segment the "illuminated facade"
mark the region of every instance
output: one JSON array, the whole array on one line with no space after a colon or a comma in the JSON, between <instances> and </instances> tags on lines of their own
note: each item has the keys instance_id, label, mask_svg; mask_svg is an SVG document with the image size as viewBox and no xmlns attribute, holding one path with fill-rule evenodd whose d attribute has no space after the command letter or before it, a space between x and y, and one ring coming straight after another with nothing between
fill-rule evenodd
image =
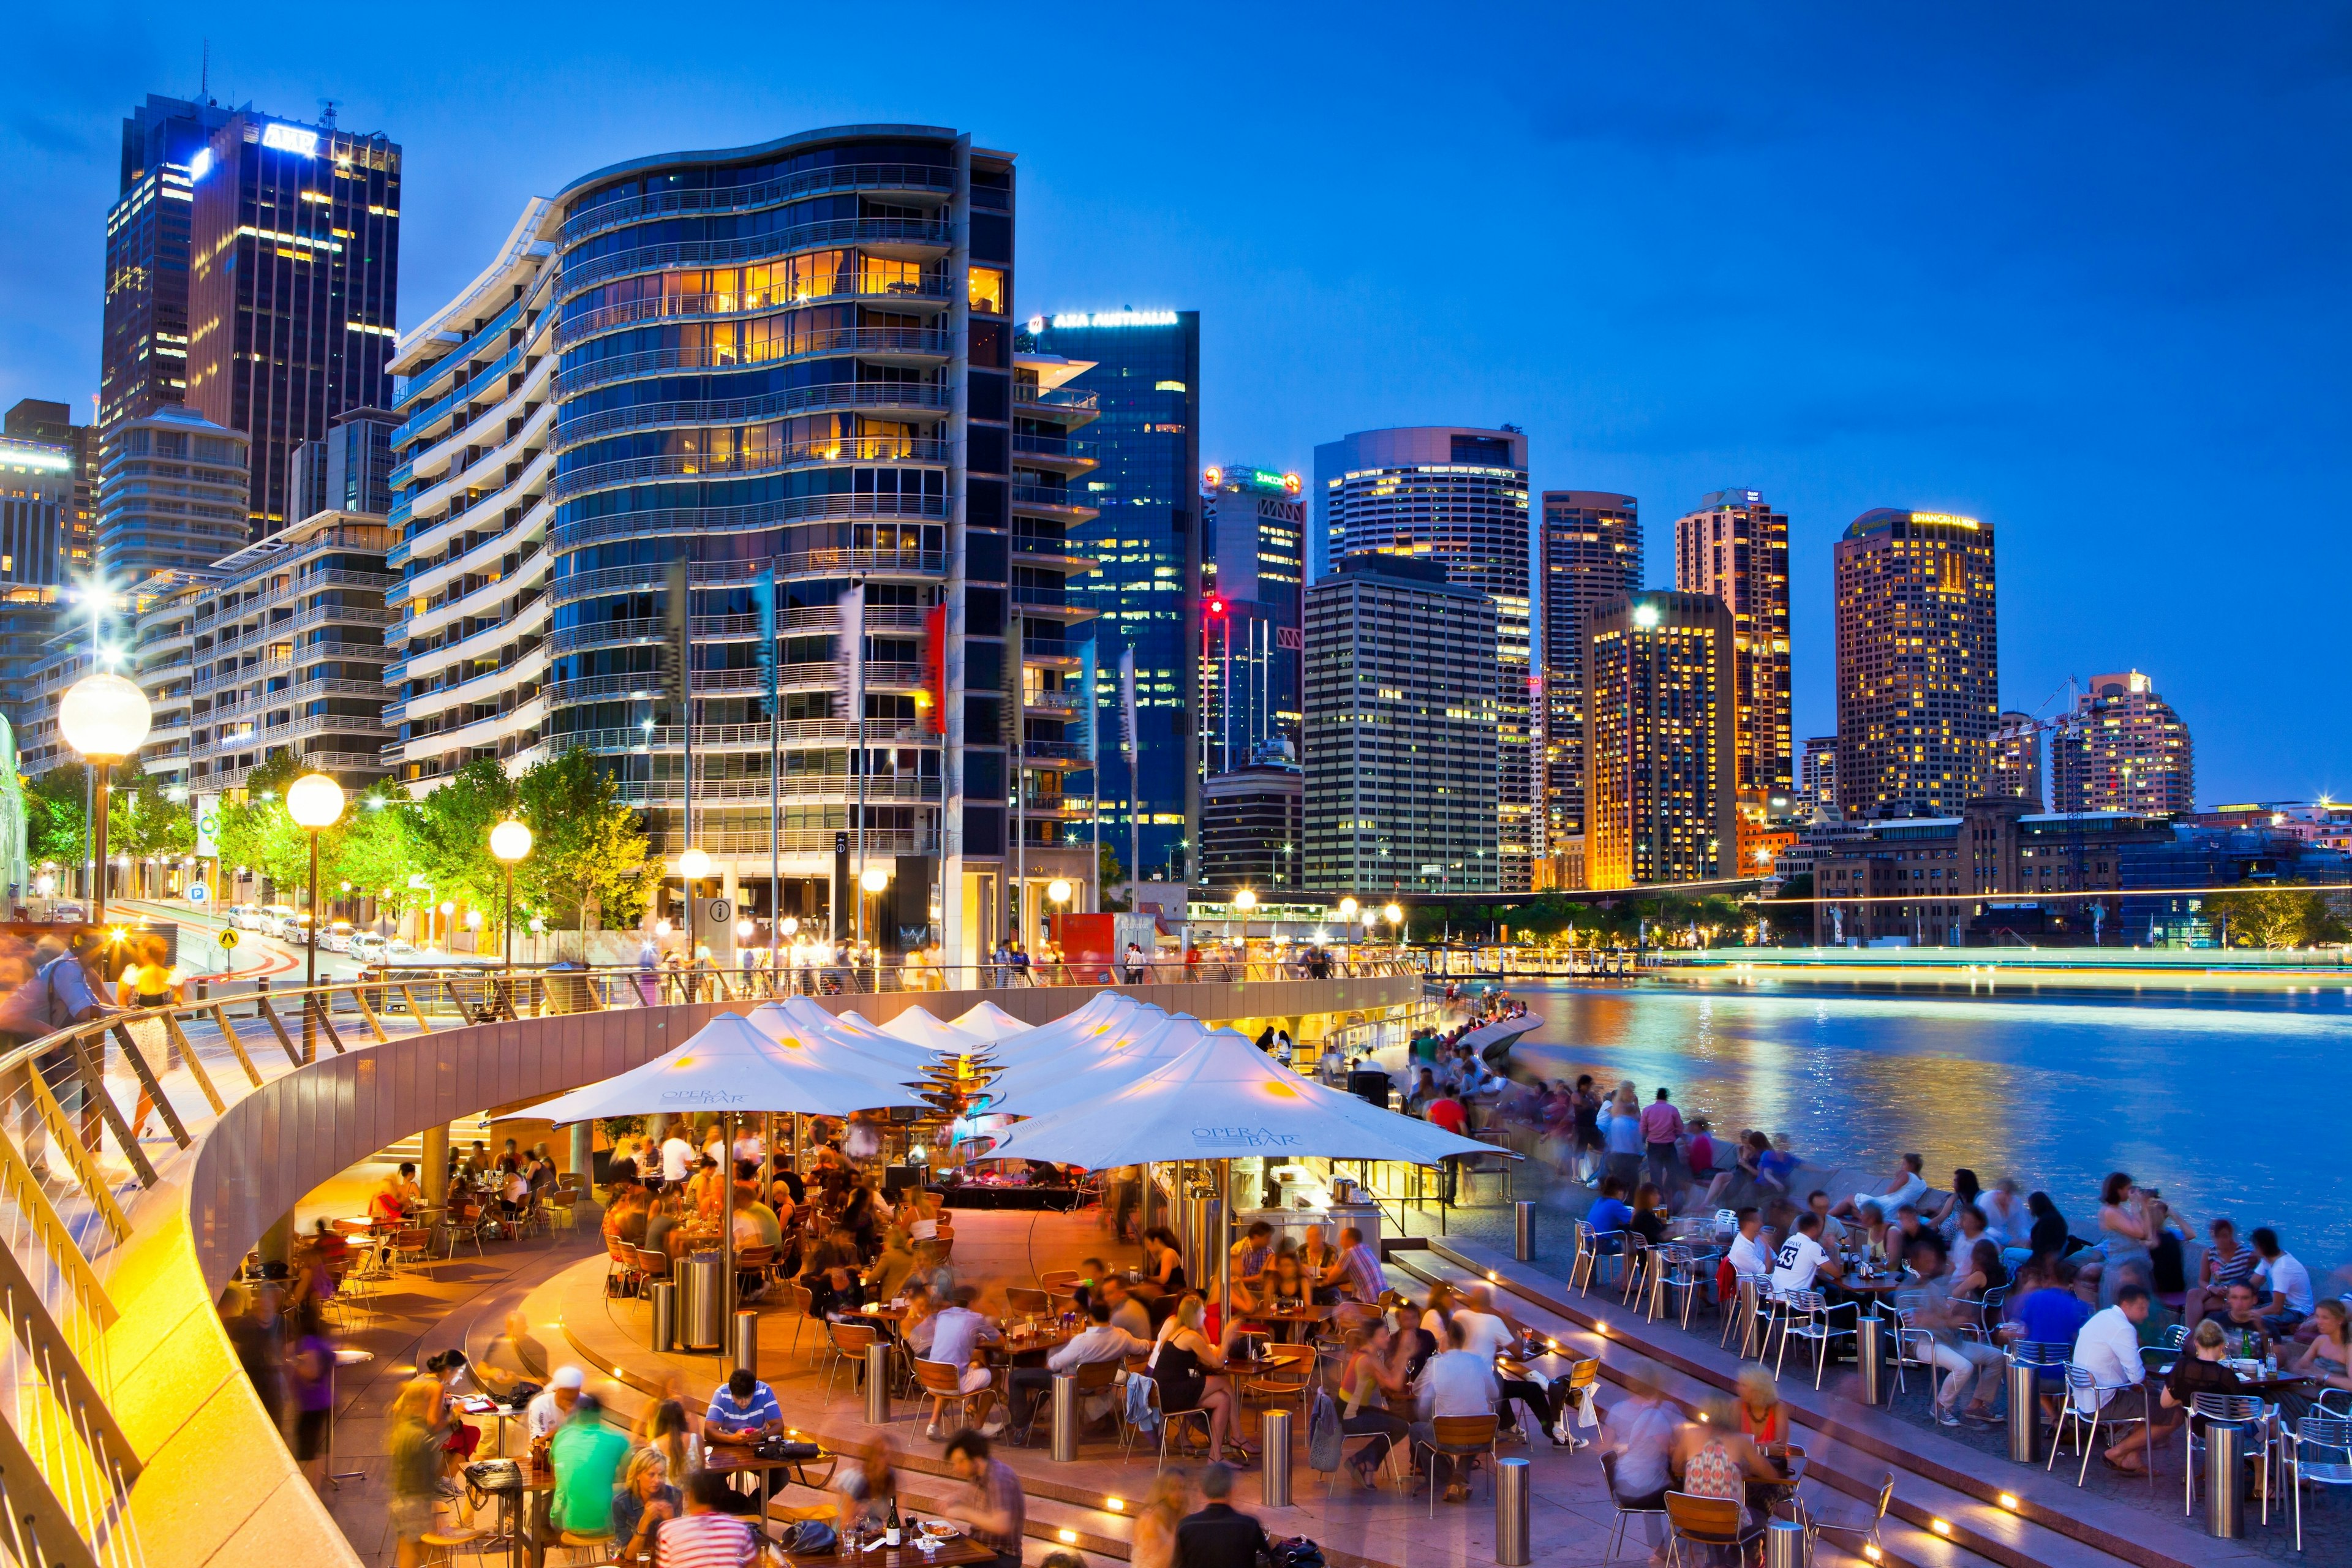
<instances>
[{"instance_id":1,"label":"illuminated facade","mask_svg":"<svg viewBox=\"0 0 2352 1568\"><path fill-rule=\"evenodd\" d=\"M1310 584L1306 593L1304 881L1309 891L1359 895L1501 891L1496 804L1497 761L1494 603L1474 588L1449 581L1443 563L1396 554L1348 555L1338 569Z\"/></svg>"},{"instance_id":2,"label":"illuminated facade","mask_svg":"<svg viewBox=\"0 0 2352 1568\"><path fill-rule=\"evenodd\" d=\"M1998 704L1994 530L1974 518L1879 508L1859 517L1834 545L1839 802L1847 820L1947 815L1990 790Z\"/></svg>"},{"instance_id":3,"label":"illuminated facade","mask_svg":"<svg viewBox=\"0 0 2352 1568\"><path fill-rule=\"evenodd\" d=\"M1837 741L1836 736L1809 738L1804 744L1797 801L1799 816L1809 821L1837 821L1840 811L1836 784Z\"/></svg>"},{"instance_id":4,"label":"illuminated facade","mask_svg":"<svg viewBox=\"0 0 2352 1568\"><path fill-rule=\"evenodd\" d=\"M73 423L68 405L47 400L22 399L6 412L0 433L16 440L54 445L66 450L72 463L73 482L69 495L63 500L58 521L59 582L87 577L95 560L100 447L94 426ZM7 572L0 569L0 580L6 580Z\"/></svg>"},{"instance_id":5,"label":"illuminated facade","mask_svg":"<svg viewBox=\"0 0 2352 1568\"><path fill-rule=\"evenodd\" d=\"M250 491L249 441L242 432L219 426L191 408L166 405L142 416L121 420L107 433L105 462L100 478L97 550L110 581L119 589L129 589L154 573L201 569L245 546Z\"/></svg>"},{"instance_id":6,"label":"illuminated facade","mask_svg":"<svg viewBox=\"0 0 2352 1568\"><path fill-rule=\"evenodd\" d=\"M152 96L122 121L119 194L108 215L102 362L99 417L101 429L184 400L186 391L190 258L194 195L190 169L231 113L218 105Z\"/></svg>"},{"instance_id":7,"label":"illuminated facade","mask_svg":"<svg viewBox=\"0 0 2352 1568\"><path fill-rule=\"evenodd\" d=\"M1067 389L1068 368L1015 361L1013 162L948 129L877 126L812 132L732 152L649 158L601 171L527 208L495 258L465 291L403 338L392 482L402 619L392 630L398 777L415 794L478 757L517 770L571 746L588 749L648 816L656 855L704 849L714 869L692 892L749 914L853 930L845 877L887 872L886 941L939 936L956 963L1012 931L1022 879L1034 915L1053 878L1093 886L1091 850L1060 840L1088 804L1062 786L1085 768L1083 652L1066 634L1088 617L1062 584L1093 562L1075 553L1066 530L1095 516L1066 481L1094 466L1074 432L1093 418L1094 398ZM673 563L685 573L691 668L692 818L688 823L687 726L666 670ZM732 930L704 924L703 940L723 952Z\"/></svg>"},{"instance_id":8,"label":"illuminated facade","mask_svg":"<svg viewBox=\"0 0 2352 1568\"><path fill-rule=\"evenodd\" d=\"M1787 516L1773 510L1758 490L1735 489L1711 493L1675 523L1675 586L1683 593L1714 595L1731 611L1735 630L1736 700L1739 791L1754 805L1791 793L1794 786Z\"/></svg>"},{"instance_id":9,"label":"illuminated facade","mask_svg":"<svg viewBox=\"0 0 2352 1568\"><path fill-rule=\"evenodd\" d=\"M1734 715L1736 633L1730 611L1713 595L1653 590L1634 595L1598 613L1587 625L1587 755L1591 759L1586 848L1588 886L1597 889L1735 876L1738 846L1737 729Z\"/></svg>"},{"instance_id":10,"label":"illuminated facade","mask_svg":"<svg viewBox=\"0 0 2352 1568\"><path fill-rule=\"evenodd\" d=\"M2040 811L2045 807L2041 730L2032 715L2021 711L2001 711L1992 739L1990 795L2025 800L2032 810Z\"/></svg>"},{"instance_id":11,"label":"illuminated facade","mask_svg":"<svg viewBox=\"0 0 2352 1568\"><path fill-rule=\"evenodd\" d=\"M2194 751L2187 726L2153 688L2148 676L2136 670L2091 678L2073 713L2053 731L2051 744L2052 807L2060 812L2123 812L2145 815L2186 816L2194 810Z\"/></svg>"},{"instance_id":12,"label":"illuminated facade","mask_svg":"<svg viewBox=\"0 0 2352 1568\"><path fill-rule=\"evenodd\" d=\"M1299 889L1305 831L1302 770L1295 763L1268 762L1211 775L1203 786L1202 880L1212 887L1227 889L1248 888L1258 892Z\"/></svg>"},{"instance_id":13,"label":"illuminated facade","mask_svg":"<svg viewBox=\"0 0 2352 1568\"><path fill-rule=\"evenodd\" d=\"M1610 492L1547 489L1541 496L1542 799L1549 854L1538 869L1549 866L1552 885L1570 889L1586 885L1583 848L1587 796L1585 643L1589 623L1601 609L1641 591L1643 545L1635 497Z\"/></svg>"},{"instance_id":14,"label":"illuminated facade","mask_svg":"<svg viewBox=\"0 0 2352 1568\"><path fill-rule=\"evenodd\" d=\"M1036 484L1059 482L1080 510L1066 513L1068 548L1087 565L1068 583L1068 600L1095 617L1073 629L1072 647L1091 644L1096 678L1101 833L1124 864L1134 855L1144 877L1181 881L1199 870L1201 684L1199 660L1204 563L1201 499L1199 317L1195 310L1122 310L1041 312L1028 317L1017 345L1041 384L1040 401L1017 409L1016 496ZM1135 671L1136 763L1130 771L1123 740L1122 658L1131 654ZM1093 830L1074 816L1055 833L1075 842ZM1088 419L1083 439L1073 436L1070 421Z\"/></svg>"},{"instance_id":15,"label":"illuminated facade","mask_svg":"<svg viewBox=\"0 0 2352 1568\"><path fill-rule=\"evenodd\" d=\"M298 520L290 483L296 449L327 436L335 420L352 410L392 405L402 177L401 149L383 136L278 120L238 109L213 131L186 167L193 195L187 295L186 404L215 423L250 437L249 539L260 539Z\"/></svg>"},{"instance_id":16,"label":"illuminated facade","mask_svg":"<svg viewBox=\"0 0 2352 1568\"><path fill-rule=\"evenodd\" d=\"M1538 782L1532 652L1537 620L1526 436L1516 428L1412 427L1360 432L1316 447L1310 556L1326 561L1369 552L1437 563L1454 584L1494 601L1498 763L1496 808L1502 892L1531 890L1536 862L1545 855L1543 822L1538 811Z\"/></svg>"},{"instance_id":17,"label":"illuminated facade","mask_svg":"<svg viewBox=\"0 0 2352 1568\"><path fill-rule=\"evenodd\" d=\"M1208 468L1202 493L1206 579L1202 631L1201 766L1205 779L1248 766L1266 756L1295 760L1301 716L1300 675L1306 505L1300 476L1246 465Z\"/></svg>"}]
</instances>

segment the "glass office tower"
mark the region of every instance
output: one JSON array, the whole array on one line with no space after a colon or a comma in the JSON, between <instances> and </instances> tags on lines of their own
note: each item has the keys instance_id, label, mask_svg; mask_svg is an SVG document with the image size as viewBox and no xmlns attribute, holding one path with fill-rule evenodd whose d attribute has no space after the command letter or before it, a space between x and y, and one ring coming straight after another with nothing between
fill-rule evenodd
<instances>
[{"instance_id":1,"label":"glass office tower","mask_svg":"<svg viewBox=\"0 0 2352 1568\"><path fill-rule=\"evenodd\" d=\"M1087 431L1097 467L1078 481L1097 516L1069 528L1071 549L1096 564L1068 584L1072 602L1096 612L1089 630L1098 679L1099 795L1103 842L1116 846L1122 865L1130 858L1130 815L1140 874L1151 879L1183 879L1194 874L1200 807L1197 714L1201 699L1197 661L1204 558L1196 488L1201 472L1199 318L1196 311L1125 310L1031 315L1019 344L1024 353L1080 367L1065 387L1095 397L1098 418ZM1131 773L1121 746L1120 659L1130 650L1135 658L1138 761Z\"/></svg>"},{"instance_id":2,"label":"glass office tower","mask_svg":"<svg viewBox=\"0 0 2352 1568\"><path fill-rule=\"evenodd\" d=\"M1228 465L1206 470L1202 493L1207 595L1202 619L1201 732L1202 772L1205 780L1267 760L1296 760L1301 714L1300 668L1306 506L1301 476L1254 466Z\"/></svg>"}]
</instances>

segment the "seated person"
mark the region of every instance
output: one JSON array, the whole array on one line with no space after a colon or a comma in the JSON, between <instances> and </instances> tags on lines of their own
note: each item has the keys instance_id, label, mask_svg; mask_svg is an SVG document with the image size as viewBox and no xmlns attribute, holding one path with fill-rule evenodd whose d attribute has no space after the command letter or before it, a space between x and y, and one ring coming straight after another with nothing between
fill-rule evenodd
<instances>
[{"instance_id":1,"label":"seated person","mask_svg":"<svg viewBox=\"0 0 2352 1568\"><path fill-rule=\"evenodd\" d=\"M1838 1217L1859 1217L1865 1203L1875 1203L1882 1213L1891 1213L1906 1205L1916 1205L1927 1191L1921 1156L1916 1152L1904 1155L1895 1170L1878 1190L1858 1192L1839 1202L1831 1212Z\"/></svg>"},{"instance_id":2,"label":"seated person","mask_svg":"<svg viewBox=\"0 0 2352 1568\"><path fill-rule=\"evenodd\" d=\"M1813 1290L1822 1269L1829 1265L1829 1256L1819 1241L1822 1219L1809 1212L1797 1216L1794 1230L1777 1253L1770 1282L1777 1292Z\"/></svg>"},{"instance_id":3,"label":"seated person","mask_svg":"<svg viewBox=\"0 0 2352 1568\"><path fill-rule=\"evenodd\" d=\"M1667 1223L1659 1211L1667 1205L1664 1194L1654 1184L1644 1182L1636 1190L1628 1227L1651 1246L1662 1245L1666 1239Z\"/></svg>"},{"instance_id":4,"label":"seated person","mask_svg":"<svg viewBox=\"0 0 2352 1568\"><path fill-rule=\"evenodd\" d=\"M931 1315L907 1334L907 1342L919 1358L957 1368L961 1392L978 1396L971 1401L970 1418L986 1436L1003 1430L1005 1421L1000 1413L992 1422L987 1419L992 1398L991 1368L977 1362L981 1344L1002 1342L1002 1332L995 1321L972 1310L979 1294L975 1287L966 1285L956 1288L949 1306Z\"/></svg>"},{"instance_id":5,"label":"seated person","mask_svg":"<svg viewBox=\"0 0 2352 1568\"><path fill-rule=\"evenodd\" d=\"M1273 1227L1269 1222L1256 1221L1251 1225L1245 1234L1235 1242L1231 1249L1232 1262L1231 1277L1237 1281L1255 1280L1267 1266L1273 1254Z\"/></svg>"},{"instance_id":6,"label":"seated person","mask_svg":"<svg viewBox=\"0 0 2352 1568\"><path fill-rule=\"evenodd\" d=\"M1625 1187L1621 1178L1612 1175L1602 1178L1599 1197L1589 1211L1587 1222L1599 1238L1598 1247L1603 1254L1612 1254L1623 1249L1622 1237L1611 1234L1632 1229L1634 1217L1633 1209L1624 1202Z\"/></svg>"},{"instance_id":7,"label":"seated person","mask_svg":"<svg viewBox=\"0 0 2352 1568\"><path fill-rule=\"evenodd\" d=\"M778 1401L772 1388L747 1369L738 1369L731 1373L727 1384L714 1393L703 1423L704 1442L709 1445L749 1446L763 1436L782 1432L784 1425Z\"/></svg>"}]
</instances>

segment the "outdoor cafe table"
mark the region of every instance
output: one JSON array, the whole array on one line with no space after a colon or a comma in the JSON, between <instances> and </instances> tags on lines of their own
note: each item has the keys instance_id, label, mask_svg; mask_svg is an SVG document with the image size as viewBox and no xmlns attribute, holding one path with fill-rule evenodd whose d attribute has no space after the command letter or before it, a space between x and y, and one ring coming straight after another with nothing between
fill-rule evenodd
<instances>
[{"instance_id":1,"label":"outdoor cafe table","mask_svg":"<svg viewBox=\"0 0 2352 1568\"><path fill-rule=\"evenodd\" d=\"M959 1568L962 1565L993 1562L997 1554L993 1550L976 1542L968 1534L960 1532L926 1550L913 1542L895 1548L879 1545L856 1553L841 1550L824 1553L782 1553L783 1561L794 1568Z\"/></svg>"},{"instance_id":2,"label":"outdoor cafe table","mask_svg":"<svg viewBox=\"0 0 2352 1568\"><path fill-rule=\"evenodd\" d=\"M756 1457L747 1446L714 1442L706 1447L705 1468L722 1475L751 1474L758 1476L761 1490L761 1518L764 1519L773 1498L775 1476L779 1471L792 1471L791 1479L810 1489L822 1490L830 1481L833 1465L837 1464L838 1455L821 1447L818 1454L806 1459L766 1459ZM826 1464L826 1475L814 1481L808 1478L808 1466Z\"/></svg>"},{"instance_id":3,"label":"outdoor cafe table","mask_svg":"<svg viewBox=\"0 0 2352 1568\"><path fill-rule=\"evenodd\" d=\"M1289 1335L1302 1326L1318 1324L1328 1319L1336 1308L1322 1303L1281 1308L1262 1308L1254 1311L1244 1312L1236 1308L1236 1317L1245 1323L1255 1322L1266 1324L1283 1342L1289 1342Z\"/></svg>"}]
</instances>

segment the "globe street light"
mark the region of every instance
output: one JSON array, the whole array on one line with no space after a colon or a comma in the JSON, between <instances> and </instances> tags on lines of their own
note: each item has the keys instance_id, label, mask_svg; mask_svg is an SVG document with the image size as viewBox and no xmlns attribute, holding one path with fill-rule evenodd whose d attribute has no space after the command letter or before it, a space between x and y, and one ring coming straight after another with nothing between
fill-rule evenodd
<instances>
[{"instance_id":1,"label":"globe street light","mask_svg":"<svg viewBox=\"0 0 2352 1568\"><path fill-rule=\"evenodd\" d=\"M317 955L319 945L319 833L339 821L345 805L344 792L333 779L319 772L299 776L286 791L285 805L291 819L309 833L309 889L310 925L306 961L306 992L304 1008L304 1062L315 1061L315 1031L314 1017Z\"/></svg>"},{"instance_id":2,"label":"globe street light","mask_svg":"<svg viewBox=\"0 0 2352 1568\"><path fill-rule=\"evenodd\" d=\"M60 701L58 724L68 744L88 760L94 772L93 925L104 926L105 908L110 772L113 763L135 753L150 733L152 708L139 686L119 675L100 671L85 677L67 690Z\"/></svg>"},{"instance_id":3,"label":"globe street light","mask_svg":"<svg viewBox=\"0 0 2352 1568\"><path fill-rule=\"evenodd\" d=\"M504 984L508 989L508 1002L510 1016L512 1012L511 973L512 964L513 910L512 881L514 866L528 857L532 846L532 835L528 826L511 817L495 826L488 836L491 854L502 864L505 883L504 926Z\"/></svg>"},{"instance_id":4,"label":"globe street light","mask_svg":"<svg viewBox=\"0 0 2352 1568\"><path fill-rule=\"evenodd\" d=\"M1244 888L1237 890L1233 896L1232 901L1234 907L1241 911L1241 935L1244 962L1246 963L1247 927L1248 912L1255 907L1258 899L1252 889Z\"/></svg>"},{"instance_id":5,"label":"globe street light","mask_svg":"<svg viewBox=\"0 0 2352 1568\"><path fill-rule=\"evenodd\" d=\"M1382 918L1391 927L1391 946L1399 945L1399 930L1405 913L1397 902L1391 900L1381 910Z\"/></svg>"},{"instance_id":6,"label":"globe street light","mask_svg":"<svg viewBox=\"0 0 2352 1568\"><path fill-rule=\"evenodd\" d=\"M1360 907L1359 901L1353 896L1347 896L1342 898L1338 906L1343 926L1353 924Z\"/></svg>"},{"instance_id":7,"label":"globe street light","mask_svg":"<svg viewBox=\"0 0 2352 1568\"><path fill-rule=\"evenodd\" d=\"M887 888L891 879L891 873L878 864L867 867L859 876L859 886L866 895L878 895ZM866 941L865 899L858 900L856 938L861 943Z\"/></svg>"}]
</instances>

